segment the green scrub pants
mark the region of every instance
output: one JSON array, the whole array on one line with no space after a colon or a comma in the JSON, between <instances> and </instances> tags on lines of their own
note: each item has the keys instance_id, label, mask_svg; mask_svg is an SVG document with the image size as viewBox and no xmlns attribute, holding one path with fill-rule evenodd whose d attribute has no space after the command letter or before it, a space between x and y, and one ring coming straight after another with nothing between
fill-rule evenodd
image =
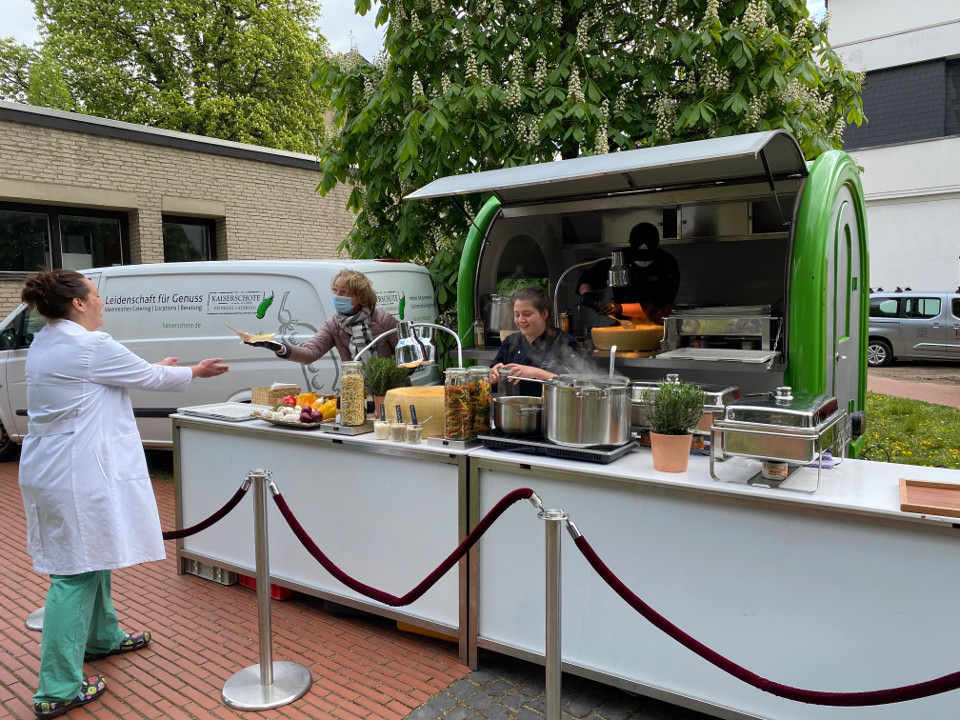
<instances>
[{"instance_id":1,"label":"green scrub pants","mask_svg":"<svg viewBox=\"0 0 960 720\"><path fill-rule=\"evenodd\" d=\"M50 575L51 585L48 591L44 608L38 690L33 702L54 701L69 701L77 695L84 679L83 660L85 653L104 653L116 648L126 635L119 627L111 596L111 571L105 570L72 575Z\"/></svg>"}]
</instances>

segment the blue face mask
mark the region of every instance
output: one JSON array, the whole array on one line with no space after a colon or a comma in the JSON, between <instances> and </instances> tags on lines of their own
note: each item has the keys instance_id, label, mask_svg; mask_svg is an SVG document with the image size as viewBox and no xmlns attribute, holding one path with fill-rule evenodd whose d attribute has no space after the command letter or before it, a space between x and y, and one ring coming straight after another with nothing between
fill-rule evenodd
<instances>
[{"instance_id":1,"label":"blue face mask","mask_svg":"<svg viewBox=\"0 0 960 720\"><path fill-rule=\"evenodd\" d=\"M332 303L336 312L342 314L350 314L353 310L353 299L349 296L332 295Z\"/></svg>"}]
</instances>

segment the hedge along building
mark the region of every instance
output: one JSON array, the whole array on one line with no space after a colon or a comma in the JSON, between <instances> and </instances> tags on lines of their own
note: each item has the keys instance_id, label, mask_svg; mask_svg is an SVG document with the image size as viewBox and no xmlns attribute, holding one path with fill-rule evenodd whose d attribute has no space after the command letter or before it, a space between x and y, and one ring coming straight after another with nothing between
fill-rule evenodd
<instances>
[{"instance_id":1,"label":"hedge along building","mask_svg":"<svg viewBox=\"0 0 960 720\"><path fill-rule=\"evenodd\" d=\"M39 266L81 269L108 265L169 262L179 260L298 258L338 258L338 247L353 225L353 215L345 209L349 187L341 184L324 198L314 191L322 176L314 156L8 102L0 102L0 317L17 305L23 278Z\"/></svg>"}]
</instances>

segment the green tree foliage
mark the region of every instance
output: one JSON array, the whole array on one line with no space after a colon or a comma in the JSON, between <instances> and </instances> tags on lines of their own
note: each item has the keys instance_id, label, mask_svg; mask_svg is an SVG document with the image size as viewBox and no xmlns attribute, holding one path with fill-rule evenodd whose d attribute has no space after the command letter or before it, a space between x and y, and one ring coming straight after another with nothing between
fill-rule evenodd
<instances>
[{"instance_id":1,"label":"green tree foliage","mask_svg":"<svg viewBox=\"0 0 960 720\"><path fill-rule=\"evenodd\" d=\"M0 47L0 91L8 99L229 140L305 152L316 152L324 136L326 95L310 89L309 80L318 58L327 52L326 41L315 31L321 11L317 0L51 0L33 0L43 41L35 50L5 40Z\"/></svg>"},{"instance_id":2,"label":"green tree foliage","mask_svg":"<svg viewBox=\"0 0 960 720\"><path fill-rule=\"evenodd\" d=\"M354 53L327 58L314 76L316 86L332 92L335 133L320 156L324 178L318 189L324 193L345 180L354 184L347 206L358 213L356 226L344 245L356 256L386 256L428 262L437 281L441 306L449 306L467 222L449 201L403 203L403 195L439 176L775 128L787 128L797 137L809 159L840 144L845 121L861 123L860 78L845 69L826 41L826 22L812 22L802 0L384 0L376 22L386 26L385 52L371 63ZM358 14L370 12L370 0L354 0ZM475 214L483 198L468 198L466 208Z\"/></svg>"}]
</instances>

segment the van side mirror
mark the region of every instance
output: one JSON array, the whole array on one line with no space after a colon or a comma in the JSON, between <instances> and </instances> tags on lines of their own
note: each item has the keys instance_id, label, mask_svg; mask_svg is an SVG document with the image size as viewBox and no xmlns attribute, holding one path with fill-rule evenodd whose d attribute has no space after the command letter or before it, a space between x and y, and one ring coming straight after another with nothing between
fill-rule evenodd
<instances>
[{"instance_id":1,"label":"van side mirror","mask_svg":"<svg viewBox=\"0 0 960 720\"><path fill-rule=\"evenodd\" d=\"M9 328L0 332L0 349L7 350L16 348L16 334L15 329Z\"/></svg>"}]
</instances>

